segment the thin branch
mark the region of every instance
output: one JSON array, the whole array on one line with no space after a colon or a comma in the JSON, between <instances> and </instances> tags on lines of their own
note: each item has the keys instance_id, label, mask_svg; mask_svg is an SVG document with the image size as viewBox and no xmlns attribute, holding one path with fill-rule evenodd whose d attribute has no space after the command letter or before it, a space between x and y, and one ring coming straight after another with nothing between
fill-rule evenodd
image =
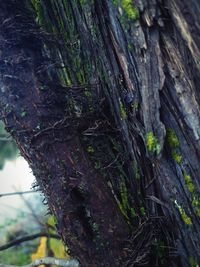
<instances>
[{"instance_id":1,"label":"thin branch","mask_svg":"<svg viewBox=\"0 0 200 267\"><path fill-rule=\"evenodd\" d=\"M44 237L44 236L56 239L60 239L59 235L55 234L53 234L45 232L39 232L41 233L37 233L32 235L27 235L23 237L16 239L4 245L0 246L0 251L2 251L14 246L21 244L21 243L29 241L35 239L39 237Z\"/></svg>"},{"instance_id":2,"label":"thin branch","mask_svg":"<svg viewBox=\"0 0 200 267\"><path fill-rule=\"evenodd\" d=\"M40 221L39 217L36 213L34 209L27 199L24 197L24 194L20 194L20 196L22 200L30 211L31 211L33 217L39 226L42 227L40 226L44 227L44 224Z\"/></svg>"},{"instance_id":3,"label":"thin branch","mask_svg":"<svg viewBox=\"0 0 200 267\"><path fill-rule=\"evenodd\" d=\"M0 197L10 196L17 195L27 194L34 193L39 193L37 191L33 190L29 190L29 191L15 192L8 193L0 194Z\"/></svg>"},{"instance_id":4,"label":"thin branch","mask_svg":"<svg viewBox=\"0 0 200 267\"><path fill-rule=\"evenodd\" d=\"M60 259L49 257L45 257L47 258L41 258L43 259L36 260L33 262L27 265L21 266L24 267L35 267L41 265L56 265L62 267L78 267L80 266L78 261L74 259L70 260ZM0 262L0 267L18 267L20 266L11 265L1 264Z\"/></svg>"}]
</instances>

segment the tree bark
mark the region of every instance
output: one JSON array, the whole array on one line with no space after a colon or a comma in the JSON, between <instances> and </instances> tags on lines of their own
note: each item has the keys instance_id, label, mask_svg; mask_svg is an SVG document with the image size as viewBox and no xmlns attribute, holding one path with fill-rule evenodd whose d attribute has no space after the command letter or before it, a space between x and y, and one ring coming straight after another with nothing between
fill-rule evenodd
<instances>
[{"instance_id":1,"label":"tree bark","mask_svg":"<svg viewBox=\"0 0 200 267\"><path fill-rule=\"evenodd\" d=\"M10 1L2 1L0 9L0 34L1 88L0 93L1 113L8 130L16 140L23 156L27 159L37 179L38 186L44 193L51 211L57 217L57 228L63 240L69 247L72 255L78 258L83 266L197 266L200 261L200 246L198 241L200 237L200 201L199 196L200 190L199 177L200 127L199 94L198 89L200 53L199 48L199 16L200 4L195 1L176 0L162 1L157 0L117 1L106 0L100 1L45 0L41 1Z\"/></svg>"}]
</instances>

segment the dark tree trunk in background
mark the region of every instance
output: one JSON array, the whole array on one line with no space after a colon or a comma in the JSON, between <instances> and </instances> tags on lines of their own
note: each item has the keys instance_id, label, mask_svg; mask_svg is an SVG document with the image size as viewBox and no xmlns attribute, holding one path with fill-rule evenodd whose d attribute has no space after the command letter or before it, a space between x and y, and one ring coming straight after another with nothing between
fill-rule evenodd
<instances>
[{"instance_id":1,"label":"dark tree trunk in background","mask_svg":"<svg viewBox=\"0 0 200 267\"><path fill-rule=\"evenodd\" d=\"M22 154L29 163L37 180L37 185L44 193L51 211L57 217L57 228L63 240L68 246L72 256L77 258L83 266L188 266L197 267L200 262L200 166L199 162L200 150L200 97L198 85L200 77L200 28L200 1L171 0L167 1L155 0L101 0L92 1L82 0L2 0L0 7L0 92L1 114L8 130L17 142Z\"/></svg>"}]
</instances>

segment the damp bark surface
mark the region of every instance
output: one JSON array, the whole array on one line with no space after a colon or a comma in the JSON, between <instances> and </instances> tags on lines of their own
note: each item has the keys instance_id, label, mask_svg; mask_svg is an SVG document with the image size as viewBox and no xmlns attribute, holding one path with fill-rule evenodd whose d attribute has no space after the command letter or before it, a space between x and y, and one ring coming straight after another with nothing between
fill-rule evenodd
<instances>
[{"instance_id":1,"label":"damp bark surface","mask_svg":"<svg viewBox=\"0 0 200 267\"><path fill-rule=\"evenodd\" d=\"M21 153L28 162L37 180L36 186L44 193L50 209L57 219L57 229L62 239L69 248L71 255L79 260L81 266L172 266L197 267L200 262L200 181L199 177L200 169L199 159L200 151L200 98L199 94L200 46L199 34L200 28L200 21L199 17L200 5L197 1L173 0L166 1L152 0L118 0L87 1L57 0L9 0L1 1L0 12L0 96L1 116L8 130L19 146Z\"/></svg>"}]
</instances>

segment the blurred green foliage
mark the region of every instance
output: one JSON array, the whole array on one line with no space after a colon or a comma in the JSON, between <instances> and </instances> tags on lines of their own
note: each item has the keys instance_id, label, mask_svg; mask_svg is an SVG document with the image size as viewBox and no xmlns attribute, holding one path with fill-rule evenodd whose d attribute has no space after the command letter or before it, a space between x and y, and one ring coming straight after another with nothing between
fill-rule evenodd
<instances>
[{"instance_id":1,"label":"blurred green foliage","mask_svg":"<svg viewBox=\"0 0 200 267\"><path fill-rule=\"evenodd\" d=\"M35 239L30 241L22 243L16 246L6 249L7 250L0 251L0 262L5 264L16 265L22 265L29 264L31 261L31 255L36 249L39 243L39 239ZM2 226L0 230L0 245L2 245L29 234L29 230L25 228L30 227L30 225L26 226L27 224L25 220L23 224L19 214L16 219L7 219L4 224L4 228L2 224Z\"/></svg>"},{"instance_id":2,"label":"blurred green foliage","mask_svg":"<svg viewBox=\"0 0 200 267\"><path fill-rule=\"evenodd\" d=\"M0 263L11 265L20 265L18 266L29 264L34 260L41 257L38 251L43 252L47 256L51 256L59 258L68 259L70 258L66 251L66 249L61 240L50 238L46 239L49 241L42 242L44 247L41 247L41 241L43 237L35 239L22 243L16 246L12 247L0 252ZM19 213L16 219L7 219L0 229L0 246L11 241L24 236L30 234L34 231L38 232L42 229L34 230L38 228L33 219L32 223L28 214L26 217L24 213ZM47 223L53 227L49 229L50 233L56 233L56 229L52 229L57 222L54 216L51 216L47 218L43 218L44 225ZM33 259L33 255L37 255ZM1 236L1 231L4 233Z\"/></svg>"},{"instance_id":3,"label":"blurred green foliage","mask_svg":"<svg viewBox=\"0 0 200 267\"><path fill-rule=\"evenodd\" d=\"M7 217L3 220L1 220L0 227L0 246L5 244L11 241L24 236L33 234L44 230L38 222L34 219L33 215L29 209L24 205L26 204L21 204L17 210L17 214L13 214L11 211L10 217ZM37 249L40 243L40 237L32 240L28 241L2 251L0 251L0 263L11 265L19 265L19 266L23 265L30 264L31 260L31 256ZM46 207L42 203L43 197L39 193L26 197L32 207L33 210L37 210L37 215L41 222L46 223L47 219L44 214L47 212Z\"/></svg>"},{"instance_id":4,"label":"blurred green foliage","mask_svg":"<svg viewBox=\"0 0 200 267\"><path fill-rule=\"evenodd\" d=\"M18 151L16 143L13 140L9 135L5 129L5 126L3 122L1 120L0 122L0 170L2 170L4 166L6 160L10 160L16 158L18 154Z\"/></svg>"},{"instance_id":5,"label":"blurred green foliage","mask_svg":"<svg viewBox=\"0 0 200 267\"><path fill-rule=\"evenodd\" d=\"M0 261L5 264L21 265L28 264L31 262L31 254L29 253L27 253L27 243L24 247L20 246L10 249L6 250L1 253L0 254Z\"/></svg>"}]
</instances>

